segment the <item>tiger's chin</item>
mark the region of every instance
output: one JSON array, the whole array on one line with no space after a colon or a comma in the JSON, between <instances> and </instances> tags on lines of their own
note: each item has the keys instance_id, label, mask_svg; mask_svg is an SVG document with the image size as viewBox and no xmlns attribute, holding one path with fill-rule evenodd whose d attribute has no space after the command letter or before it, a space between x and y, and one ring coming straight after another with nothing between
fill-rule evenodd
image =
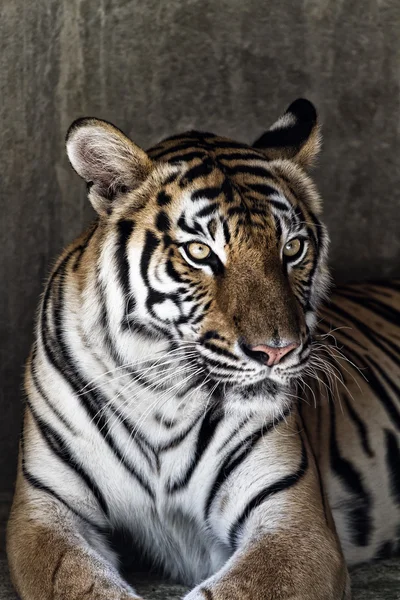
<instances>
[{"instance_id":1,"label":"tiger's chin","mask_svg":"<svg viewBox=\"0 0 400 600\"><path fill-rule=\"evenodd\" d=\"M264 420L280 418L284 414L289 412L294 400L295 396L291 388L280 384L267 378L261 381L244 385L229 384L224 386L224 404L225 412L236 416L239 418L258 417Z\"/></svg>"},{"instance_id":2,"label":"tiger's chin","mask_svg":"<svg viewBox=\"0 0 400 600\"><path fill-rule=\"evenodd\" d=\"M220 394L226 414L233 415L239 419L251 417L258 417L264 420L279 418L288 413L296 398L294 386L294 380L285 382L277 381L265 376L257 380L224 381L219 384Z\"/></svg>"}]
</instances>

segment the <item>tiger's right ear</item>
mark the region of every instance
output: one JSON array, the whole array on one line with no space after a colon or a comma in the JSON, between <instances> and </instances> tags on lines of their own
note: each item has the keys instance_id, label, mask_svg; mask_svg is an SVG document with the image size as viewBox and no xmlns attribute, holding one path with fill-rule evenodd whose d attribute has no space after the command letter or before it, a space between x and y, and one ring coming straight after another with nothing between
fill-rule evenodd
<instances>
[{"instance_id":1,"label":"tiger's right ear","mask_svg":"<svg viewBox=\"0 0 400 600\"><path fill-rule=\"evenodd\" d=\"M118 197L131 191L139 186L148 176L153 167L153 163L146 153L136 145L118 129L108 122L92 118L82 118L73 122L68 131L66 138L66 148L69 159L76 172L87 182L89 189L89 198L95 210L101 215L109 215Z\"/></svg>"},{"instance_id":2,"label":"tiger's right ear","mask_svg":"<svg viewBox=\"0 0 400 600\"><path fill-rule=\"evenodd\" d=\"M314 162L320 151L321 141L320 128L318 122L316 109L311 102L303 98L299 98L289 106L285 113L272 125L273 126L254 142L253 146L263 152L268 160L284 159L291 160L305 169L309 168Z\"/></svg>"}]
</instances>

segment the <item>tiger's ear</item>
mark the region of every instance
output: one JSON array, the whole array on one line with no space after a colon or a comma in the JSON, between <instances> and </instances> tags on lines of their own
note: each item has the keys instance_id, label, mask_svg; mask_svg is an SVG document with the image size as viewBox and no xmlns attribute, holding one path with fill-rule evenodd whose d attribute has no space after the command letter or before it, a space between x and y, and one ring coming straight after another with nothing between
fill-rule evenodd
<instances>
[{"instance_id":1,"label":"tiger's ear","mask_svg":"<svg viewBox=\"0 0 400 600\"><path fill-rule=\"evenodd\" d=\"M293 102L282 116L274 123L270 129L254 142L253 147L261 150L270 160L279 159L290 159L304 168L311 166L320 151L321 141L320 128L317 119L317 113L315 107L310 101L300 98Z\"/></svg>"},{"instance_id":2,"label":"tiger's ear","mask_svg":"<svg viewBox=\"0 0 400 600\"><path fill-rule=\"evenodd\" d=\"M113 205L119 196L137 188L147 177L152 169L153 163L146 153L136 145L118 129L111 124L107 122L93 118L82 118L73 122L68 131L66 138L66 148L69 159L76 172L87 182L89 189L89 198L95 210L102 215L110 214Z\"/></svg>"}]
</instances>

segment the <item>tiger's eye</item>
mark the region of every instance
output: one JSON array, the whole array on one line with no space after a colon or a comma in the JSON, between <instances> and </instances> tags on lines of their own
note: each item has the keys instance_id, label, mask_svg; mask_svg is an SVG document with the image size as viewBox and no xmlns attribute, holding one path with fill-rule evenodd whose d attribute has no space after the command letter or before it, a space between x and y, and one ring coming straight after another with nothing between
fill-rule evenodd
<instances>
[{"instance_id":1,"label":"tiger's eye","mask_svg":"<svg viewBox=\"0 0 400 600\"><path fill-rule=\"evenodd\" d=\"M204 260L209 257L211 253L211 249L207 245L197 242L193 242L187 245L187 251L190 257L196 260Z\"/></svg>"},{"instance_id":2,"label":"tiger's eye","mask_svg":"<svg viewBox=\"0 0 400 600\"><path fill-rule=\"evenodd\" d=\"M300 252L302 245L300 239L296 238L295 238L285 244L283 250L283 254L286 256L291 258L295 256Z\"/></svg>"}]
</instances>

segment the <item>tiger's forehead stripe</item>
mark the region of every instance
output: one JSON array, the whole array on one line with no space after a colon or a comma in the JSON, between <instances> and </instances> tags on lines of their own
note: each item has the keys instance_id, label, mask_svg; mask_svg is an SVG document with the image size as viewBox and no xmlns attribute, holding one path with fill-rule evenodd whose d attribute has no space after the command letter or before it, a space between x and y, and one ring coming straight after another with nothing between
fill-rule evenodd
<instances>
[{"instance_id":1,"label":"tiger's forehead stripe","mask_svg":"<svg viewBox=\"0 0 400 600\"><path fill-rule=\"evenodd\" d=\"M206 198L209 200L213 200L220 195L222 191L222 187L214 186L210 187L202 188L194 191L191 195L191 200L195 202L197 200Z\"/></svg>"},{"instance_id":2,"label":"tiger's forehead stripe","mask_svg":"<svg viewBox=\"0 0 400 600\"><path fill-rule=\"evenodd\" d=\"M244 225L255 221L255 227L258 228L257 220L265 218L268 212L272 218L271 209L286 212L297 211L298 221L307 220L313 229L313 220L304 215L299 207L299 202L305 203L307 190L301 185L294 185L283 164L275 168L275 163L271 166L262 152L241 143L232 141L212 134L192 131L181 135L170 137L148 151L153 159L172 164L182 163L186 167L185 172L178 177L179 187L195 187L192 191L191 199L194 203L200 199L206 199L224 204L233 204L226 214L228 218L234 218ZM208 177L212 174L214 178L219 172L221 182L219 186ZM163 200L165 196L161 195L159 199ZM200 183L201 187L195 188ZM252 218L248 218L251 212ZM314 230L312 234L315 239Z\"/></svg>"}]
</instances>

